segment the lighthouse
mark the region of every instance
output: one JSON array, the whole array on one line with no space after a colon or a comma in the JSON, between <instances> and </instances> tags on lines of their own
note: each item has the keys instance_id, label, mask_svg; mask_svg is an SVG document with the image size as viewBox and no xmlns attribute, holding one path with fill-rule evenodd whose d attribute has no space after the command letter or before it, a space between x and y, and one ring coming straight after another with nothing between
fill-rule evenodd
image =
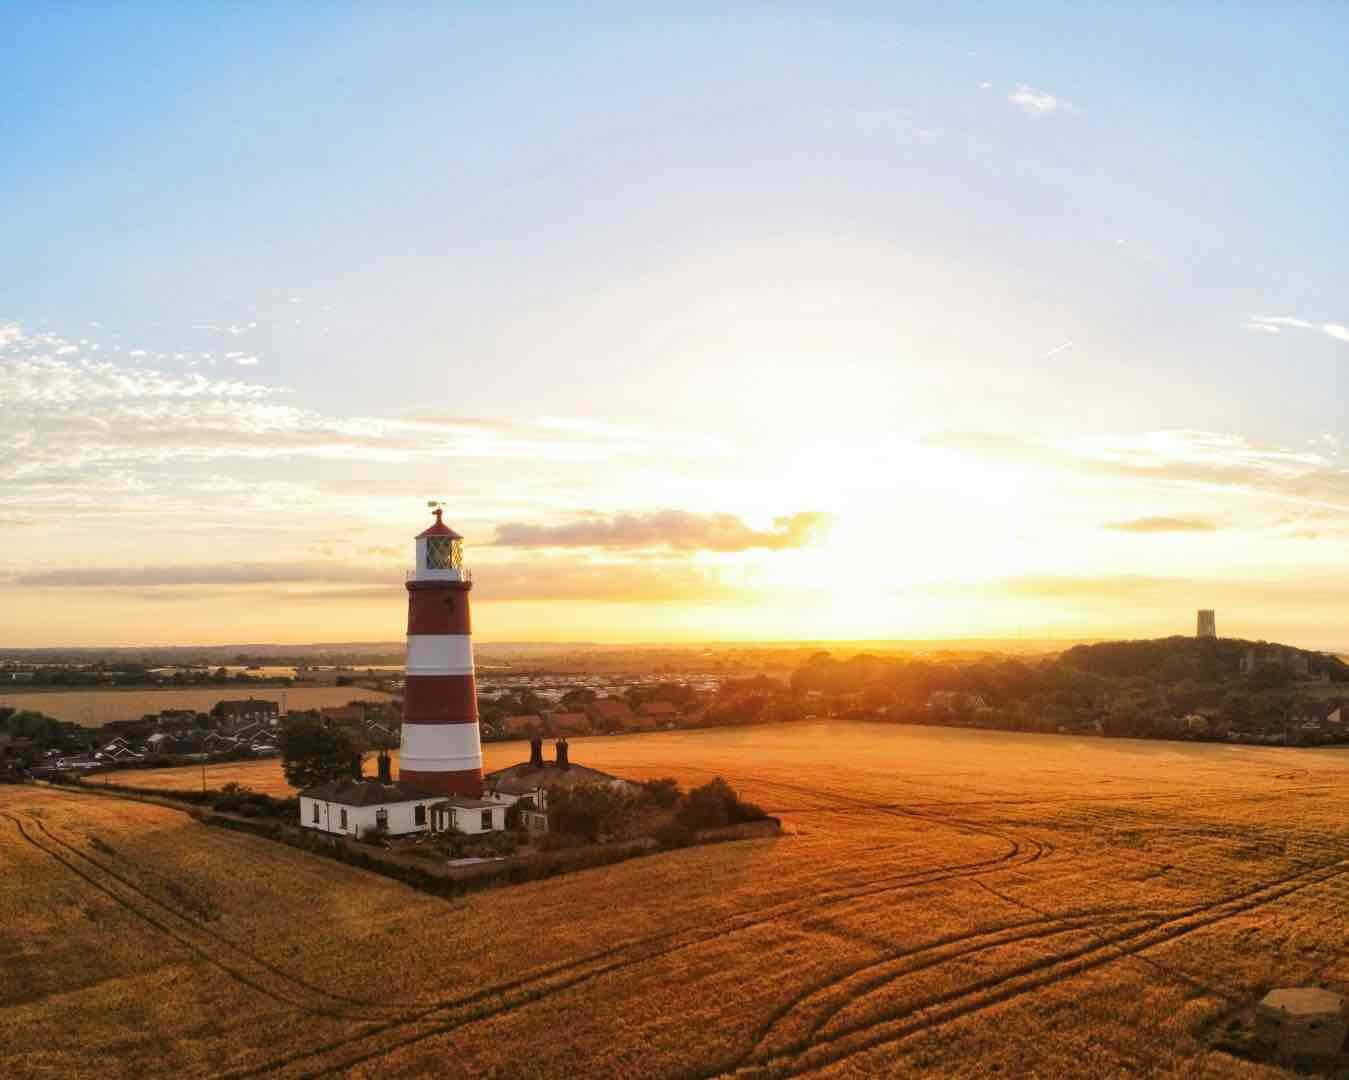
<instances>
[{"instance_id":1,"label":"lighthouse","mask_svg":"<svg viewBox=\"0 0 1349 1080\"><path fill-rule=\"evenodd\" d=\"M415 538L416 565L407 582L408 598L407 649L399 780L429 792L478 798L482 795L482 762L471 637L469 598L472 578L463 565L461 536L443 523L441 508L434 508L435 523Z\"/></svg>"}]
</instances>

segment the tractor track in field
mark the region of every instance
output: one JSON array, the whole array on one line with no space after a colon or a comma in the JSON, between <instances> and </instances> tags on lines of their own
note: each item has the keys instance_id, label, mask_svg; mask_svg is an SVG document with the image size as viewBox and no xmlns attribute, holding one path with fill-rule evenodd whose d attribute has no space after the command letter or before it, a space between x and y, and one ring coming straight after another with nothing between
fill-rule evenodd
<instances>
[{"instance_id":1,"label":"tractor track in field","mask_svg":"<svg viewBox=\"0 0 1349 1080\"><path fill-rule=\"evenodd\" d=\"M808 898L720 919L713 923L632 940L572 962L565 962L521 978L450 999L395 1020L377 1024L346 1037L224 1074L221 1080L247 1080L387 1034L399 1035L389 1044L372 1048L338 1063L324 1065L300 1075L307 1078L333 1073L478 1021L512 1012L530 1003L606 975L804 912L929 884L935 884L1026 865L1052 854L1052 845L963 820L947 821L938 816L886 808L872 811L949 828L972 835L995 839L1008 846L996 856L960 865L906 871L812 895ZM839 799L834 793L748 776L741 779L818 798ZM634 956L620 955L659 942L671 942ZM863 809L865 802L846 797L838 801ZM447 1017L442 1014L468 1009L464 1016ZM426 1031L406 1030L428 1024ZM515 995L519 1000L491 1000Z\"/></svg>"},{"instance_id":2,"label":"tractor track in field","mask_svg":"<svg viewBox=\"0 0 1349 1080\"><path fill-rule=\"evenodd\" d=\"M387 1011L399 1007L350 997L316 985L283 969L271 961L209 926L206 921L176 908L111 867L87 854L74 845L51 832L42 820L34 818L29 821L49 840L59 845L79 859L119 882L122 886L164 911L190 924L195 931L230 950L297 989L337 1003L337 1008L372 1008Z\"/></svg>"},{"instance_id":3,"label":"tractor track in field","mask_svg":"<svg viewBox=\"0 0 1349 1080\"><path fill-rule=\"evenodd\" d=\"M964 987L858 1021L819 1037L823 1024L816 1028L816 1037L796 1042L783 1053L767 1060L703 1073L701 1077L737 1077L756 1080L801 1075L877 1048L891 1045L1072 977L1217 924L1349 873L1349 859L1300 872L1179 912L1138 929L1110 935L1095 935L1098 942L1003 972ZM882 992L909 973L876 984L855 1001Z\"/></svg>"},{"instance_id":4,"label":"tractor track in field","mask_svg":"<svg viewBox=\"0 0 1349 1080\"><path fill-rule=\"evenodd\" d=\"M962 959L996 948L1028 941L1040 940L1087 928L1104 920L1117 924L1133 923L1146 924L1146 917L1125 906L1078 914L1037 918L1001 927L951 935L914 948L895 951L843 973L833 972L781 1005L756 1031L751 1049L736 1064L741 1066L807 1047L821 1029L848 1005L896 981L952 961ZM794 1039L777 1034L805 1013L805 1034ZM847 995L836 1001L830 998L840 993ZM776 1042L778 1050L767 1049Z\"/></svg>"},{"instance_id":5,"label":"tractor track in field","mask_svg":"<svg viewBox=\"0 0 1349 1080\"><path fill-rule=\"evenodd\" d=\"M112 900L117 906L177 943L192 955L223 972L229 978L285 1007L305 1013L330 1019L350 1020L359 1018L331 1008L317 1007L264 984L258 976L240 970L191 939L183 931L175 929L130 901L115 889L80 867L56 850L41 843L28 831L20 818L8 812L0 812L2 816L13 824L24 841ZM178 918L187 918L161 902L162 907ZM114 874L109 874L116 880L123 881Z\"/></svg>"}]
</instances>

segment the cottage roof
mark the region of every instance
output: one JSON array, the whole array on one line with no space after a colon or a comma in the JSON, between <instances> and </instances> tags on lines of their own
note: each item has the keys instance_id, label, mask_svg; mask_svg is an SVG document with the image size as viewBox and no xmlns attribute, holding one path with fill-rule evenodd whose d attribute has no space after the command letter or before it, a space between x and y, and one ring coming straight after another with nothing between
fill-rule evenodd
<instances>
[{"instance_id":1,"label":"cottage roof","mask_svg":"<svg viewBox=\"0 0 1349 1080\"><path fill-rule=\"evenodd\" d=\"M447 806L459 809L479 810L495 808L501 804L486 800L475 799L464 796L451 796L432 804L434 808Z\"/></svg>"},{"instance_id":2,"label":"cottage roof","mask_svg":"<svg viewBox=\"0 0 1349 1080\"><path fill-rule=\"evenodd\" d=\"M384 783L374 779L358 781L353 778L342 778L311 787L300 792L301 797L359 807L436 799L436 795L402 782Z\"/></svg>"},{"instance_id":3,"label":"cottage roof","mask_svg":"<svg viewBox=\"0 0 1349 1080\"><path fill-rule=\"evenodd\" d=\"M526 762L487 774L483 781L488 788L508 794L518 795L529 794L541 788L556 787L569 787L583 783L611 783L622 778L582 765L572 764L566 768L559 767L556 762L548 761L540 768Z\"/></svg>"}]
</instances>

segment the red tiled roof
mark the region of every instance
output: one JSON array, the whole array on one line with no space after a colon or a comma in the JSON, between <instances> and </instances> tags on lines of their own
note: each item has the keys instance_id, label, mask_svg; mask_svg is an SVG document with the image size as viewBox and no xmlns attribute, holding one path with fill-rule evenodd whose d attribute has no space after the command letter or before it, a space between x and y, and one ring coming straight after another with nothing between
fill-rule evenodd
<instances>
[{"instance_id":1,"label":"red tiled roof","mask_svg":"<svg viewBox=\"0 0 1349 1080\"><path fill-rule=\"evenodd\" d=\"M626 702L618 699L599 699L592 703L591 708L602 717L607 720L615 721L622 721L631 717L632 711Z\"/></svg>"},{"instance_id":2,"label":"red tiled roof","mask_svg":"<svg viewBox=\"0 0 1349 1080\"><path fill-rule=\"evenodd\" d=\"M549 726L553 732L579 732L589 730L589 718L583 713L552 713L549 719Z\"/></svg>"}]
</instances>

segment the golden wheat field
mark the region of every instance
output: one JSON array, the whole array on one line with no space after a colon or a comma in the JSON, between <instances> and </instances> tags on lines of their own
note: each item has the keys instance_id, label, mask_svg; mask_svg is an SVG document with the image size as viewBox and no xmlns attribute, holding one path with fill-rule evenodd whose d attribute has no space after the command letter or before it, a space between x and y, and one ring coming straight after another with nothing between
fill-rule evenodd
<instances>
[{"instance_id":1,"label":"golden wheat field","mask_svg":"<svg viewBox=\"0 0 1349 1080\"><path fill-rule=\"evenodd\" d=\"M0 692L0 704L20 710L37 710L57 719L92 728L114 721L139 719L144 715L164 710L187 709L207 713L218 701L250 697L277 702L283 711L343 705L353 700L390 701L390 694L353 687L289 687L221 686L202 689L123 690L115 689Z\"/></svg>"},{"instance_id":2,"label":"golden wheat field","mask_svg":"<svg viewBox=\"0 0 1349 1080\"><path fill-rule=\"evenodd\" d=\"M1349 990L1349 753L1085 739L877 725L815 724L575 740L574 759L623 774L673 775L690 784L720 773L785 821L783 838L688 849L450 901L253 836L217 830L161 806L38 787L0 788L0 1076L449 1077L1125 1076L1283 1076L1213 1048L1218 1028L1272 986L1309 982ZM521 744L491 746L488 767L517 759Z\"/></svg>"}]
</instances>

